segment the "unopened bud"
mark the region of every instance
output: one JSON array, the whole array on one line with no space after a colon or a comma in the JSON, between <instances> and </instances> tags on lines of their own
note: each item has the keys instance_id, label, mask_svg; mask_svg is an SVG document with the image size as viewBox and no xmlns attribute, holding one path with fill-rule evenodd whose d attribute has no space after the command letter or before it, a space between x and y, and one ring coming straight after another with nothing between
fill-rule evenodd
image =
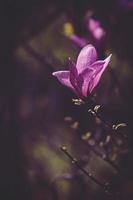
<instances>
[{"instance_id":1,"label":"unopened bud","mask_svg":"<svg viewBox=\"0 0 133 200\"><path fill-rule=\"evenodd\" d=\"M97 113L99 110L101 106L100 105L97 105L94 107L94 111Z\"/></svg>"}]
</instances>

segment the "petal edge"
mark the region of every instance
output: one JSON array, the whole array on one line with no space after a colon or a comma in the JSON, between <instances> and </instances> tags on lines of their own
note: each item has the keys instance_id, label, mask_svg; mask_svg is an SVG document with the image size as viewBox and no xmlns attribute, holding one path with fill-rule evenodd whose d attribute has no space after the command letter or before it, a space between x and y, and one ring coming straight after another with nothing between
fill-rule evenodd
<instances>
[{"instance_id":1,"label":"petal edge","mask_svg":"<svg viewBox=\"0 0 133 200\"><path fill-rule=\"evenodd\" d=\"M96 61L97 57L97 53L95 47L89 44L89 45L86 46L81 50L77 59L76 67L78 72L78 74L82 73L82 71L88 67L93 63Z\"/></svg>"}]
</instances>

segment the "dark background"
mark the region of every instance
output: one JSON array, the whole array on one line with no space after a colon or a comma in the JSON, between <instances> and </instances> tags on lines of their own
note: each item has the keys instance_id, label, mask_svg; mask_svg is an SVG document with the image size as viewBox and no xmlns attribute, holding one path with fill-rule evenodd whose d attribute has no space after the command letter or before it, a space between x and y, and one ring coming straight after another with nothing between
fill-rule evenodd
<instances>
[{"instance_id":1,"label":"dark background","mask_svg":"<svg viewBox=\"0 0 133 200\"><path fill-rule=\"evenodd\" d=\"M57 199L83 199L108 199L98 187L77 171L59 149L60 145L66 144L76 157L80 158L84 158L89 167L95 171L95 176L110 181L115 189L123 192L120 199L133 199L133 176L132 169L133 165L132 154L132 145L133 141L132 132L132 121L133 115L132 110L133 68L133 47L132 43L133 29L132 23L133 19L133 1L127 1L112 0L108 1L101 0L85 1L38 0L7 0L1 0L0 3L0 154L0 198L4 200L30 199L40 200L44 199L48 200ZM101 22L103 27L106 32L106 37L97 48L99 56L104 57L106 51L112 52L113 55L109 70L105 74L101 83L96 92L96 101L104 105L107 118L114 123L126 122L128 126L126 131L128 136L128 140L125 146L120 149L121 153L117 156L116 161L124 175L112 175L113 171L110 167L103 164L104 160L97 160L83 145L80 136L89 129L94 133L96 128L92 118L88 122L88 114L84 108L80 109L72 105L71 99L74 95L70 91L59 84L51 74L55 71L65 67L67 64L67 57L70 56L76 59L79 52L80 48L75 45L61 33L61 26L65 21L69 21L73 24L76 34L80 37L85 37L90 42L95 45L95 41L88 37L84 21L87 11L91 11L93 18ZM80 127L77 133L64 122L64 117L68 115L72 116L77 121L81 123ZM56 178L62 179L59 182ZM102 130L98 126L97 130Z\"/></svg>"}]
</instances>

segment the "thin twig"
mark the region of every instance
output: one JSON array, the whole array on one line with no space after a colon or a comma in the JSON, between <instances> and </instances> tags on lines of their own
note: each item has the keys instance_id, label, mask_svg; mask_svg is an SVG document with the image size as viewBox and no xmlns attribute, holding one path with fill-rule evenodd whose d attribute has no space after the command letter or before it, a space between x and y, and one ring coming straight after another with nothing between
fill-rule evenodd
<instances>
[{"instance_id":1,"label":"thin twig","mask_svg":"<svg viewBox=\"0 0 133 200\"><path fill-rule=\"evenodd\" d=\"M114 128L118 126L119 125L113 125L104 119L103 118L102 116L93 110L91 109L89 109L88 112L90 113L95 117L99 118L101 122L102 122L104 126L108 128L110 131L111 129L111 133L115 133L116 135L116 130L118 129ZM122 137L127 141L127 135L126 135L122 133L119 135Z\"/></svg>"},{"instance_id":2,"label":"thin twig","mask_svg":"<svg viewBox=\"0 0 133 200\"><path fill-rule=\"evenodd\" d=\"M86 144L89 148L96 156L100 158L107 163L113 167L117 173L120 173L120 170L118 166L113 162L109 159L107 155L104 157L90 145L88 143Z\"/></svg>"},{"instance_id":3,"label":"thin twig","mask_svg":"<svg viewBox=\"0 0 133 200\"><path fill-rule=\"evenodd\" d=\"M86 175L94 182L101 187L104 192L110 196L115 197L113 196L117 196L115 195L110 191L108 183L103 183L101 182L92 175L93 174L87 171L83 168L81 166L79 163L79 161L75 158L68 152L66 147L64 146L63 146L61 147L60 148L63 153L69 157L73 164L75 164L78 169L79 169Z\"/></svg>"}]
</instances>

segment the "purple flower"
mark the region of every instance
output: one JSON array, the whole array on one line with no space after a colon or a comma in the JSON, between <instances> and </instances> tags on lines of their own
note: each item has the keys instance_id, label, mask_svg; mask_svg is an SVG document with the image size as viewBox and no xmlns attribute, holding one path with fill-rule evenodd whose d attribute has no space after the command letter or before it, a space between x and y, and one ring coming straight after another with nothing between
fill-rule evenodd
<instances>
[{"instance_id":1,"label":"purple flower","mask_svg":"<svg viewBox=\"0 0 133 200\"><path fill-rule=\"evenodd\" d=\"M69 61L69 71L61 71L53 72L53 75L56 76L59 81L64 85L68 87L75 92L78 97L82 98L87 97L88 93L91 93L97 85L104 71L108 65L111 57L111 53L105 60L97 60L96 62L97 56L96 49L91 45L86 45L81 51L77 59L77 63L75 64L70 58Z\"/></svg>"},{"instance_id":2,"label":"purple flower","mask_svg":"<svg viewBox=\"0 0 133 200\"><path fill-rule=\"evenodd\" d=\"M101 23L98 21L92 18L89 18L87 25L88 30L92 33L93 37L97 40L101 40L105 34L105 32L103 28L101 27Z\"/></svg>"}]
</instances>

